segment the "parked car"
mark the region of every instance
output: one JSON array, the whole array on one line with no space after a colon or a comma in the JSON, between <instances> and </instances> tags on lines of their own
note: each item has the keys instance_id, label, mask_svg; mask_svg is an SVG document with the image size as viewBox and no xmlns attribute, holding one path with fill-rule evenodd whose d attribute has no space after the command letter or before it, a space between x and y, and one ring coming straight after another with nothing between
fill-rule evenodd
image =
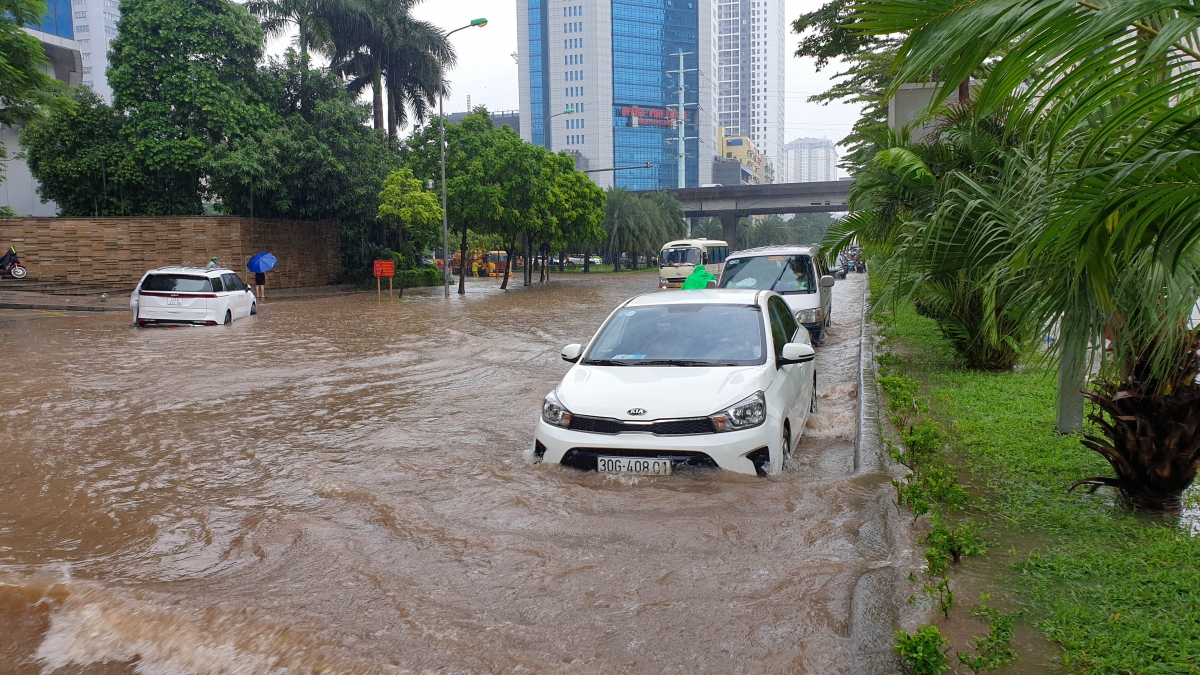
<instances>
[{"instance_id":1,"label":"parked car","mask_svg":"<svg viewBox=\"0 0 1200 675\"><path fill-rule=\"evenodd\" d=\"M223 268L173 267L160 268L147 272L131 295L130 310L135 324L141 328L151 324L176 324L207 325L230 324L237 319L257 313L257 300L251 287L245 285L233 271Z\"/></svg>"},{"instance_id":2,"label":"parked car","mask_svg":"<svg viewBox=\"0 0 1200 675\"><path fill-rule=\"evenodd\" d=\"M669 475L681 466L716 467L742 473L764 475L781 471L816 404L814 351L807 330L797 323L782 295L768 291L708 289L691 292L657 292L634 297L613 311L587 346L572 343L562 350L562 359L574 364L555 390L545 397L535 433L533 455L539 461L610 473Z\"/></svg>"},{"instance_id":3,"label":"parked car","mask_svg":"<svg viewBox=\"0 0 1200 675\"><path fill-rule=\"evenodd\" d=\"M770 246L734 252L727 259L718 283L718 288L771 290L781 294L791 309L796 320L805 326L817 347L821 344L827 328L831 325L832 291L836 279L827 273L816 246Z\"/></svg>"}]
</instances>

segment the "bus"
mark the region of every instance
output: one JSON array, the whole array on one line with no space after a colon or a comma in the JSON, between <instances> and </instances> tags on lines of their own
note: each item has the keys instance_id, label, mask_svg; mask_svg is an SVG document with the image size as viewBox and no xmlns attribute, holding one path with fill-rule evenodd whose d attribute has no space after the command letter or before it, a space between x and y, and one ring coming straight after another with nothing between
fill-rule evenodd
<instances>
[{"instance_id":1,"label":"bus","mask_svg":"<svg viewBox=\"0 0 1200 675\"><path fill-rule=\"evenodd\" d=\"M660 289L679 288L687 277L694 271L696 265L704 265L706 270L714 276L719 278L724 263L729 253L729 245L722 240L696 239L685 239L668 242L663 246L659 256Z\"/></svg>"}]
</instances>

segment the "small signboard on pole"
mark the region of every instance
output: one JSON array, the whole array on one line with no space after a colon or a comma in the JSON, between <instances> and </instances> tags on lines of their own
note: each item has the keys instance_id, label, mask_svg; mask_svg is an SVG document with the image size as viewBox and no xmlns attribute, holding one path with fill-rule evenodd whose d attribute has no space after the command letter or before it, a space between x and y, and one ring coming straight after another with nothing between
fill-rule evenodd
<instances>
[{"instance_id":1,"label":"small signboard on pole","mask_svg":"<svg viewBox=\"0 0 1200 675\"><path fill-rule=\"evenodd\" d=\"M381 302L381 278L386 277L389 281L389 300L392 300L392 288L394 273L394 261L388 260L376 260L374 263L374 275L377 280L377 300Z\"/></svg>"}]
</instances>

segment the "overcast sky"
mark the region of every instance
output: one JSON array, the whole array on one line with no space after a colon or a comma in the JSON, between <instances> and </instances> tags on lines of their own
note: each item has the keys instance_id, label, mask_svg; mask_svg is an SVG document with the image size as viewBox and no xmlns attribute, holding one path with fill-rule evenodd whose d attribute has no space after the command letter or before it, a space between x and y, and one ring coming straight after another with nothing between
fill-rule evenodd
<instances>
[{"instance_id":1,"label":"overcast sky","mask_svg":"<svg viewBox=\"0 0 1200 675\"><path fill-rule=\"evenodd\" d=\"M426 0L417 6L416 15L448 30L468 24L473 18L486 17L489 22L486 27L468 29L454 34L451 39L458 53L458 63L450 75L453 93L445 102L446 112L465 111L469 95L472 105L484 105L493 111L519 109L517 64L511 54L517 51L516 0ZM788 57L786 71L786 115L785 142L800 137L827 138L838 141L848 133L859 112L858 106L842 105L823 106L806 102L807 97L829 88L832 74L837 73L837 63L817 73L811 60ZM822 5L822 0L786 0L786 14L789 21ZM794 52L799 38L788 31L787 54ZM286 40L278 40L268 50L277 53L286 47Z\"/></svg>"}]
</instances>

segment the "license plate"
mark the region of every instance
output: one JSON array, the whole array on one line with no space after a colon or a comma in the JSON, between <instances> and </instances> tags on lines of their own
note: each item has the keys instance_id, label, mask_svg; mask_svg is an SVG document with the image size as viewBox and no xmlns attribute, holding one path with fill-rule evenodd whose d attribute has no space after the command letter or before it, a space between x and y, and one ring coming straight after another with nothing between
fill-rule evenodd
<instances>
[{"instance_id":1,"label":"license plate","mask_svg":"<svg viewBox=\"0 0 1200 675\"><path fill-rule=\"evenodd\" d=\"M182 298L167 298L167 306L182 306Z\"/></svg>"},{"instance_id":2,"label":"license plate","mask_svg":"<svg viewBox=\"0 0 1200 675\"><path fill-rule=\"evenodd\" d=\"M608 473L619 473L662 476L672 474L672 461L665 459L648 459L617 457L601 457L597 458L599 472Z\"/></svg>"}]
</instances>

